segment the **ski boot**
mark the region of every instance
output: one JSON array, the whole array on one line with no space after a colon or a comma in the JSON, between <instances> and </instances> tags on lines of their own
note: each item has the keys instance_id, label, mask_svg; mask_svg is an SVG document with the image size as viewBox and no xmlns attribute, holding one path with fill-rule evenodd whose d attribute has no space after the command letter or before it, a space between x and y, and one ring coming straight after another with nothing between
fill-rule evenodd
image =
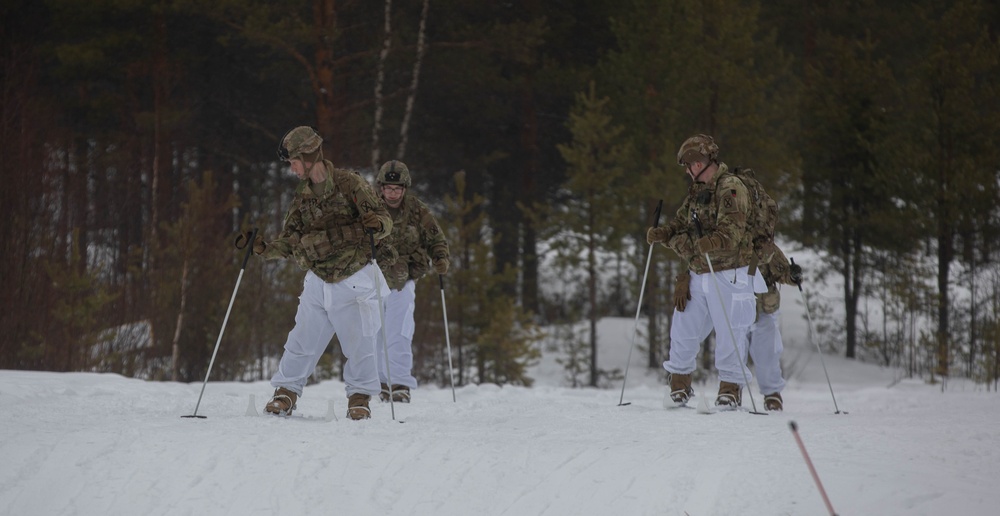
<instances>
[{"instance_id":1,"label":"ski boot","mask_svg":"<svg viewBox=\"0 0 1000 516\"><path fill-rule=\"evenodd\" d=\"M393 385L392 390L392 402L409 403L411 398L409 387L402 385ZM380 401L385 402L389 402L390 390L386 383L381 384L382 388L380 395Z\"/></svg>"},{"instance_id":2,"label":"ski boot","mask_svg":"<svg viewBox=\"0 0 1000 516\"><path fill-rule=\"evenodd\" d=\"M297 398L298 396L295 392L283 387L279 387L274 392L272 399L265 406L265 412L282 416L289 416L296 407Z\"/></svg>"},{"instance_id":3,"label":"ski boot","mask_svg":"<svg viewBox=\"0 0 1000 516\"><path fill-rule=\"evenodd\" d=\"M764 402L765 410L770 411L783 411L783 401L780 393L769 394L764 396Z\"/></svg>"},{"instance_id":4,"label":"ski boot","mask_svg":"<svg viewBox=\"0 0 1000 516\"><path fill-rule=\"evenodd\" d=\"M369 406L370 395L362 393L354 393L348 397L348 404L347 417L353 420L358 420L369 419L371 414Z\"/></svg>"},{"instance_id":5,"label":"ski boot","mask_svg":"<svg viewBox=\"0 0 1000 516\"><path fill-rule=\"evenodd\" d=\"M720 384L719 392L714 405L721 407L726 407L731 409L735 409L741 405L741 396L742 388L739 384L723 381Z\"/></svg>"},{"instance_id":6,"label":"ski boot","mask_svg":"<svg viewBox=\"0 0 1000 516\"><path fill-rule=\"evenodd\" d=\"M691 374L672 374L670 378L670 386L671 388L670 397L673 402L678 405L686 404L693 394L693 390L691 386L692 380Z\"/></svg>"}]
</instances>

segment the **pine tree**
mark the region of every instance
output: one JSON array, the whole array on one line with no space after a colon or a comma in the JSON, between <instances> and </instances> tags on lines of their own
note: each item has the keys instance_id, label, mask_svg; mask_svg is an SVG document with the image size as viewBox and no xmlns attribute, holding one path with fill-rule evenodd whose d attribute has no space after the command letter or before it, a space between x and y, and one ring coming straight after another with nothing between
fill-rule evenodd
<instances>
[{"instance_id":1,"label":"pine tree","mask_svg":"<svg viewBox=\"0 0 1000 516\"><path fill-rule=\"evenodd\" d=\"M607 276L609 256L621 250L625 233L636 204L622 190L625 163L632 148L621 142L622 127L614 125L609 110L610 100L606 97L598 98L592 82L589 91L579 94L568 124L573 139L571 143L557 146L568 164L564 198L547 213L546 220L555 232L550 240L557 257L556 266L564 268L583 268L586 287L587 315L590 326L590 386L598 386L600 374L597 359L597 344L596 325L604 310L601 297L602 277Z\"/></svg>"}]
</instances>

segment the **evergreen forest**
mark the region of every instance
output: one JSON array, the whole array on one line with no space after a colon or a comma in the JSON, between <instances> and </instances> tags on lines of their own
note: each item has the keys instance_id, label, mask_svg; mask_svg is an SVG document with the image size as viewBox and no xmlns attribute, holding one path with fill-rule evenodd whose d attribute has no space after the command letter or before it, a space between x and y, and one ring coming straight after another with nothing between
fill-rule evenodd
<instances>
[{"instance_id":1,"label":"evergreen forest","mask_svg":"<svg viewBox=\"0 0 1000 516\"><path fill-rule=\"evenodd\" d=\"M596 320L643 315L640 348L653 370L668 356L673 280L682 265L674 254L659 247L647 271L646 235L662 199L662 217L672 217L687 192L687 180L675 156L681 141L698 132L713 135L728 166L750 167L780 205L779 240L822 258L804 265L809 283L838 285L840 295L815 300L810 309L825 351L894 367L932 382L966 376L995 389L1000 362L1000 3L987 0L592 0L581 2L531 0L2 0L0 8L0 201L6 216L0 228L0 369L110 372L153 380L201 381L207 372L238 275L242 279L211 373L214 380L270 379L292 323L304 274L292 262L248 260L232 245L236 234L253 227L274 238L298 182L275 154L283 133L298 125L314 126L324 138L323 156L372 180L380 163L394 158L407 163L413 177L412 193L430 205L449 240L453 262L442 283L432 276L418 282L413 372L424 383L489 383L531 385L526 369L538 358L540 341L557 342L573 385L608 386L621 375L597 364ZM335 341L315 372L317 379L338 377L344 364ZM452 371L449 362L441 299L446 299Z\"/></svg>"}]
</instances>

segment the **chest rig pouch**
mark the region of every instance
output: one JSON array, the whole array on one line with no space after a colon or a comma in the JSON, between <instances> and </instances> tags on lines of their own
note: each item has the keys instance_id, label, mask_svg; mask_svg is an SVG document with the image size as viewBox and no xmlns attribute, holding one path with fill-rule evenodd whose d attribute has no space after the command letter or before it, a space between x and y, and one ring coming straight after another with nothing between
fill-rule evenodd
<instances>
[{"instance_id":1,"label":"chest rig pouch","mask_svg":"<svg viewBox=\"0 0 1000 516\"><path fill-rule=\"evenodd\" d=\"M348 248L358 247L364 242L365 232L359 218L359 213L354 203L349 200L350 188L345 178L337 177L343 172L333 171L333 183L326 185L322 194L304 196L299 211L303 222L304 230L300 239L300 247L303 257L313 264L324 261Z\"/></svg>"}]
</instances>

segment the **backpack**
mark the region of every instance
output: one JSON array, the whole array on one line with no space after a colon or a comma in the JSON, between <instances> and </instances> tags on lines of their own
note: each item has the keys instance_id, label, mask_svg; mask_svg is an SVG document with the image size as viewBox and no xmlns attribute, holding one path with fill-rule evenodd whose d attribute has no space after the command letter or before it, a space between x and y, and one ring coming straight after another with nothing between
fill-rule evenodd
<instances>
[{"instance_id":1,"label":"backpack","mask_svg":"<svg viewBox=\"0 0 1000 516\"><path fill-rule=\"evenodd\" d=\"M778 214L778 208L777 204L756 178L752 169L737 167L732 170L732 174L743 182L749 193L753 212L748 219L748 223L752 236L753 248L760 264L765 264L770 262L775 253L774 235Z\"/></svg>"}]
</instances>

